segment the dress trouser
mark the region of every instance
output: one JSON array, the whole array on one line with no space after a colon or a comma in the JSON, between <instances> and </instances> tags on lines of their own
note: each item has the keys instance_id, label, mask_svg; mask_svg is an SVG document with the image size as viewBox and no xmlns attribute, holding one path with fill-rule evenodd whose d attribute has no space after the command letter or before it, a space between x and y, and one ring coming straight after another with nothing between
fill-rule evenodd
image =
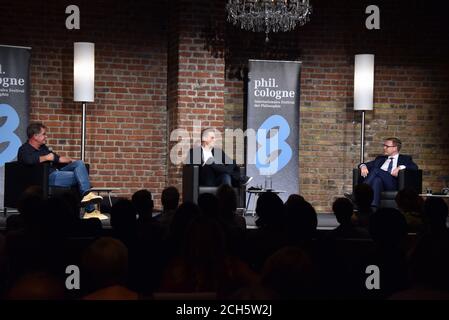
<instances>
[{"instance_id":1,"label":"dress trouser","mask_svg":"<svg viewBox=\"0 0 449 320\"><path fill-rule=\"evenodd\" d=\"M374 197L372 202L372 206L379 207L380 203L380 199L382 191L392 191L397 190L398 186L397 178L391 175L390 173L379 168L375 168L369 171L368 176L364 179L363 183L370 185L372 188L374 193Z\"/></svg>"}]
</instances>

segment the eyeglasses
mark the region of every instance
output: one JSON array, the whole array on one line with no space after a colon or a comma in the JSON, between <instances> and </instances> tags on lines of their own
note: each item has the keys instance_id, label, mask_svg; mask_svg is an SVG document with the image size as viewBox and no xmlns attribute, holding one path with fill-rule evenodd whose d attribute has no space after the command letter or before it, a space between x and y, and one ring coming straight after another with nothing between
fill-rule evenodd
<instances>
[{"instance_id":1,"label":"eyeglasses","mask_svg":"<svg viewBox=\"0 0 449 320\"><path fill-rule=\"evenodd\" d=\"M385 144L382 146L388 148L393 147L397 147L393 145L392 146L386 145L385 145Z\"/></svg>"}]
</instances>

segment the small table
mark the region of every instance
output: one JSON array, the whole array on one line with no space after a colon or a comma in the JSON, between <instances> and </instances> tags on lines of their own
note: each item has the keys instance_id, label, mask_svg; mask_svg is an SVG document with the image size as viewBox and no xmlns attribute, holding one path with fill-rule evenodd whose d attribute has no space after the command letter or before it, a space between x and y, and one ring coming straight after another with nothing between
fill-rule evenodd
<instances>
[{"instance_id":1,"label":"small table","mask_svg":"<svg viewBox=\"0 0 449 320\"><path fill-rule=\"evenodd\" d=\"M106 193L107 193L110 205L112 208L111 192L120 190L122 188L108 187L97 187L89 189L89 191L94 192L96 192L99 196L101 192Z\"/></svg>"},{"instance_id":2,"label":"small table","mask_svg":"<svg viewBox=\"0 0 449 320\"><path fill-rule=\"evenodd\" d=\"M419 194L419 196L423 197L427 197L431 198L429 197L442 198L449 198L449 194L434 194L422 193L424 194Z\"/></svg>"},{"instance_id":3,"label":"small table","mask_svg":"<svg viewBox=\"0 0 449 320\"><path fill-rule=\"evenodd\" d=\"M254 195L254 203L257 203L258 198L260 194L269 192L277 194L281 193L285 193L286 192L282 190L268 189L249 189L245 191L249 194L246 206L246 212L251 212L251 215L254 216L255 214L255 210L254 205L252 210L249 210L250 205L250 201L252 197L253 193Z\"/></svg>"}]
</instances>

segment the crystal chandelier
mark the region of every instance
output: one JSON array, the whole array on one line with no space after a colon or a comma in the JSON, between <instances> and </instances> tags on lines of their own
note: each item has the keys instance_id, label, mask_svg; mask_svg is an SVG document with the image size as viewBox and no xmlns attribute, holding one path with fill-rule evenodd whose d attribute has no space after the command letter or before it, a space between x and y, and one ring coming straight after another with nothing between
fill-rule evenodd
<instances>
[{"instance_id":1,"label":"crystal chandelier","mask_svg":"<svg viewBox=\"0 0 449 320\"><path fill-rule=\"evenodd\" d=\"M268 34L271 32L284 32L293 30L298 23L301 26L308 22L312 8L308 0L228 0L226 8L228 13L227 20L235 25L239 25L242 29L255 32L265 32L266 36L265 42L268 42Z\"/></svg>"}]
</instances>

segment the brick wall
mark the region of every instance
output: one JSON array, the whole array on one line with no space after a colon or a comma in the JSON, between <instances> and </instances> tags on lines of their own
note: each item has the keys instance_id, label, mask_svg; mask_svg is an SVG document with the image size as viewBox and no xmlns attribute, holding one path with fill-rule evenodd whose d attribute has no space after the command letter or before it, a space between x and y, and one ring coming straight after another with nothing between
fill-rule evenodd
<instances>
[{"instance_id":1,"label":"brick wall","mask_svg":"<svg viewBox=\"0 0 449 320\"><path fill-rule=\"evenodd\" d=\"M225 0L127 1L74 1L81 9L81 30L71 31L65 29L65 8L71 1L3 1L0 5L1 30L0 37L2 43L33 47L31 67L32 90L31 97L31 119L45 121L50 127L49 143L60 153L79 158L81 106L73 102L72 81L73 41L91 41L96 43L96 102L88 104L86 157L92 166L92 178L95 186L122 186L121 195L128 196L140 188L149 188L158 198L164 186L170 184L180 187L180 167L171 165L168 154L175 141L169 144L169 133L175 128L184 128L191 132L194 120L221 128L244 128L245 108L244 78L248 59L302 60L299 158L301 194L315 206L318 212L329 212L334 197L351 190L351 168L359 162L360 114L353 111L353 61L355 53L372 53L376 55L374 112L367 112L366 126L366 158L370 159L381 151L380 145L384 136L399 136L404 142L404 153L412 154L420 167L424 169L424 185L437 190L443 186L442 176L449 175L449 115L447 111L449 82L449 51L448 30L444 13L416 1L377 1L381 11L381 31L365 30L365 7L371 3L355 0L341 2L313 0L314 11L308 24L292 32L271 35L268 43L264 43L264 35L241 31L225 22Z\"/></svg>"},{"instance_id":2,"label":"brick wall","mask_svg":"<svg viewBox=\"0 0 449 320\"><path fill-rule=\"evenodd\" d=\"M73 41L89 41L95 43L96 65L95 102L87 104L86 161L91 164L91 178L94 186L121 187L120 195L129 196L138 189L147 188L154 192L157 200L166 182L166 121L167 65L166 42L166 20L160 13L166 13L166 4L143 1L75 1L81 11L81 29L68 31L65 27L65 7L73 2L63 1L7 1L0 5L2 27L0 31L0 38L2 43L32 47L31 72L31 120L43 121L49 128L49 143L56 152L76 158L80 158L81 105L73 102Z\"/></svg>"},{"instance_id":3,"label":"brick wall","mask_svg":"<svg viewBox=\"0 0 449 320\"><path fill-rule=\"evenodd\" d=\"M300 193L315 206L318 212L330 212L333 199L352 189L351 168L358 164L360 157L360 114L353 111L353 62L355 53L375 53L375 99L374 111L366 113L366 138L365 159L371 159L382 152L381 144L384 137L397 136L403 140L403 153L412 155L419 166L424 170L423 187L429 186L438 191L443 187L442 176L449 175L449 113L446 109L449 101L449 55L447 35L448 28L444 14L426 5L408 1L378 2L381 14L381 30L370 31L365 28L365 7L371 3L356 1L346 1L338 8L339 2L313 0L314 11L309 23L293 32L271 35L269 44L265 44L264 36L241 31L233 27L226 26L226 64L225 127L244 127L244 81L241 77L245 74L248 59L298 60L303 62L301 77L299 162L300 166Z\"/></svg>"},{"instance_id":4,"label":"brick wall","mask_svg":"<svg viewBox=\"0 0 449 320\"><path fill-rule=\"evenodd\" d=\"M168 100L168 113L170 121L169 126L171 132L176 129L187 130L191 138L190 145L200 144L199 136L202 129L209 127L223 128L224 114L224 58L213 54L207 48L207 31L215 20L223 21L223 10L213 2L205 0L199 1L179 0L171 2L169 49L168 53L169 59L168 87L170 94ZM169 184L177 186L182 191L181 165L176 165L169 161ZM180 140L170 141L169 152ZM188 154L179 152L179 157L184 157Z\"/></svg>"}]
</instances>

